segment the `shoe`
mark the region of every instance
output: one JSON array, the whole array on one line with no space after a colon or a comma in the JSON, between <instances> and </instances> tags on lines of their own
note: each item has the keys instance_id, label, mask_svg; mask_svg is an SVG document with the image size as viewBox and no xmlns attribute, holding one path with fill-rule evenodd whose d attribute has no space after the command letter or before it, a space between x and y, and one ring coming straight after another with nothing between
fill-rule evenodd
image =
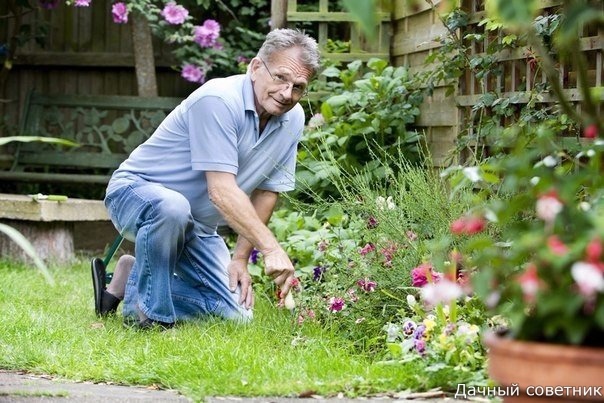
<instances>
[{"instance_id":1,"label":"shoe","mask_svg":"<svg viewBox=\"0 0 604 403\"><path fill-rule=\"evenodd\" d=\"M106 291L106 269L102 259L98 258L94 258L91 262L91 269L93 285L95 306L95 312L97 316L106 316L116 312L118 306L121 300Z\"/></svg>"},{"instance_id":2,"label":"shoe","mask_svg":"<svg viewBox=\"0 0 604 403\"><path fill-rule=\"evenodd\" d=\"M148 318L142 321L139 320L132 317L128 317L124 319L124 327L139 330L155 330L153 329L162 330L167 330L174 327L174 323L163 322L154 320Z\"/></svg>"}]
</instances>

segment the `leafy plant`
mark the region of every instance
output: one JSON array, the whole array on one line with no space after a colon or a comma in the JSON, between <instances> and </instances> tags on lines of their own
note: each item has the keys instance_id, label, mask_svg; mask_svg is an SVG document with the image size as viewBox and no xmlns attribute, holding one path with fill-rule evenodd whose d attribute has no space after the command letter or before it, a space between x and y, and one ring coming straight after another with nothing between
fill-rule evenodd
<instances>
[{"instance_id":1,"label":"leafy plant","mask_svg":"<svg viewBox=\"0 0 604 403\"><path fill-rule=\"evenodd\" d=\"M335 189L330 180L330 176L340 171L350 174L362 169L375 179L384 179L386 167L379 162L389 160L387 156L402 153L402 157L414 162L420 161L420 134L411 128L419 112L419 105L423 99L421 90L417 89L413 80L406 68L389 66L385 60L371 59L367 63L365 72L362 61L350 62L344 70L334 66L326 68L321 74L328 79L326 88L336 94L329 97L321 104L321 113L311 118L302 140L303 148L299 154L300 166L297 173L297 180L305 187L320 195L334 194Z\"/></svg>"}]
</instances>

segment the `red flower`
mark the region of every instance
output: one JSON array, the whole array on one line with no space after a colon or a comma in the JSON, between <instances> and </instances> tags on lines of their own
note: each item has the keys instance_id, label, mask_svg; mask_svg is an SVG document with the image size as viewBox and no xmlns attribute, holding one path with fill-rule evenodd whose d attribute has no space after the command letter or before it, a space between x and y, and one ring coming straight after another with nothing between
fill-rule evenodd
<instances>
[{"instance_id":1,"label":"red flower","mask_svg":"<svg viewBox=\"0 0 604 403\"><path fill-rule=\"evenodd\" d=\"M588 262L595 263L599 261L602 255L603 247L602 243L598 237L596 237L589 242L586 247L586 259Z\"/></svg>"},{"instance_id":2,"label":"red flower","mask_svg":"<svg viewBox=\"0 0 604 403\"><path fill-rule=\"evenodd\" d=\"M590 124L590 125L584 128L583 135L584 137L589 139L593 139L598 137L598 128L596 124Z\"/></svg>"},{"instance_id":3,"label":"red flower","mask_svg":"<svg viewBox=\"0 0 604 403\"><path fill-rule=\"evenodd\" d=\"M450 228L451 232L456 235L471 235L476 234L484 230L486 226L486 222L484 218L480 216L473 216L469 217L462 217L456 220L451 223Z\"/></svg>"},{"instance_id":4,"label":"red flower","mask_svg":"<svg viewBox=\"0 0 604 403\"><path fill-rule=\"evenodd\" d=\"M558 256L563 256L568 253L568 247L555 235L551 235L553 236L549 236L547 240L547 244L549 248L552 253Z\"/></svg>"}]
</instances>

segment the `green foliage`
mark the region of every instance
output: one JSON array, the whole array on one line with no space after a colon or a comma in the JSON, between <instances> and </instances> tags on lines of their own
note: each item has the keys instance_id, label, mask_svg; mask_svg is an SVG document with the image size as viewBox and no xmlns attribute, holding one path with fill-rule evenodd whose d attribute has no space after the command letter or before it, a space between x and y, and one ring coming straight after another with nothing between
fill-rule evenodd
<instances>
[{"instance_id":1,"label":"green foliage","mask_svg":"<svg viewBox=\"0 0 604 403\"><path fill-rule=\"evenodd\" d=\"M378 162L388 160L387 156L402 152L404 158L417 163L420 159L420 136L412 127L419 112L419 104L423 101L422 92L418 88L406 68L389 66L384 60L372 59L367 62L366 69L361 61L351 62L343 69L333 66L325 69L321 74L328 79L325 89L336 94L327 98L321 105L321 113L311 118L302 140L303 149L299 153L299 167L296 180L305 188L309 188L319 195L333 194L335 189L331 179L342 172L350 174L362 169L375 179L384 179L386 168Z\"/></svg>"}]
</instances>

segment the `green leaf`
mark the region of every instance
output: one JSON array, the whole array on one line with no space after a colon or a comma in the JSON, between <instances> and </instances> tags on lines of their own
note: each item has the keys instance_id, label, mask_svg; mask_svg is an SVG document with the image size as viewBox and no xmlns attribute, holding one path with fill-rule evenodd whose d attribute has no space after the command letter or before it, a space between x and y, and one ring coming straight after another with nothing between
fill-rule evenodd
<instances>
[{"instance_id":1,"label":"green leaf","mask_svg":"<svg viewBox=\"0 0 604 403\"><path fill-rule=\"evenodd\" d=\"M376 37L377 17L375 0L343 0L344 7L355 17L360 24L361 28L370 41Z\"/></svg>"},{"instance_id":2,"label":"green leaf","mask_svg":"<svg viewBox=\"0 0 604 403\"><path fill-rule=\"evenodd\" d=\"M0 137L0 146L7 144L11 142L37 142L52 143L61 145L72 146L78 146L78 144L74 142L64 139L51 137L35 136L10 136L8 137Z\"/></svg>"},{"instance_id":3,"label":"green leaf","mask_svg":"<svg viewBox=\"0 0 604 403\"><path fill-rule=\"evenodd\" d=\"M537 2L534 0L487 0L487 10L490 14L494 13L493 17L497 18L498 16L503 22L513 26L527 26L532 22L536 9Z\"/></svg>"},{"instance_id":4,"label":"green leaf","mask_svg":"<svg viewBox=\"0 0 604 403\"><path fill-rule=\"evenodd\" d=\"M55 283L53 278L49 272L46 266L42 261L36 252L32 244L17 230L5 224L0 223L0 231L6 235L18 245L33 261L36 266L42 273L48 282L52 285L56 284Z\"/></svg>"},{"instance_id":5,"label":"green leaf","mask_svg":"<svg viewBox=\"0 0 604 403\"><path fill-rule=\"evenodd\" d=\"M117 134L121 134L127 131L129 127L130 123L129 119L128 119L124 117L119 117L113 121L112 126L113 131Z\"/></svg>"}]
</instances>

